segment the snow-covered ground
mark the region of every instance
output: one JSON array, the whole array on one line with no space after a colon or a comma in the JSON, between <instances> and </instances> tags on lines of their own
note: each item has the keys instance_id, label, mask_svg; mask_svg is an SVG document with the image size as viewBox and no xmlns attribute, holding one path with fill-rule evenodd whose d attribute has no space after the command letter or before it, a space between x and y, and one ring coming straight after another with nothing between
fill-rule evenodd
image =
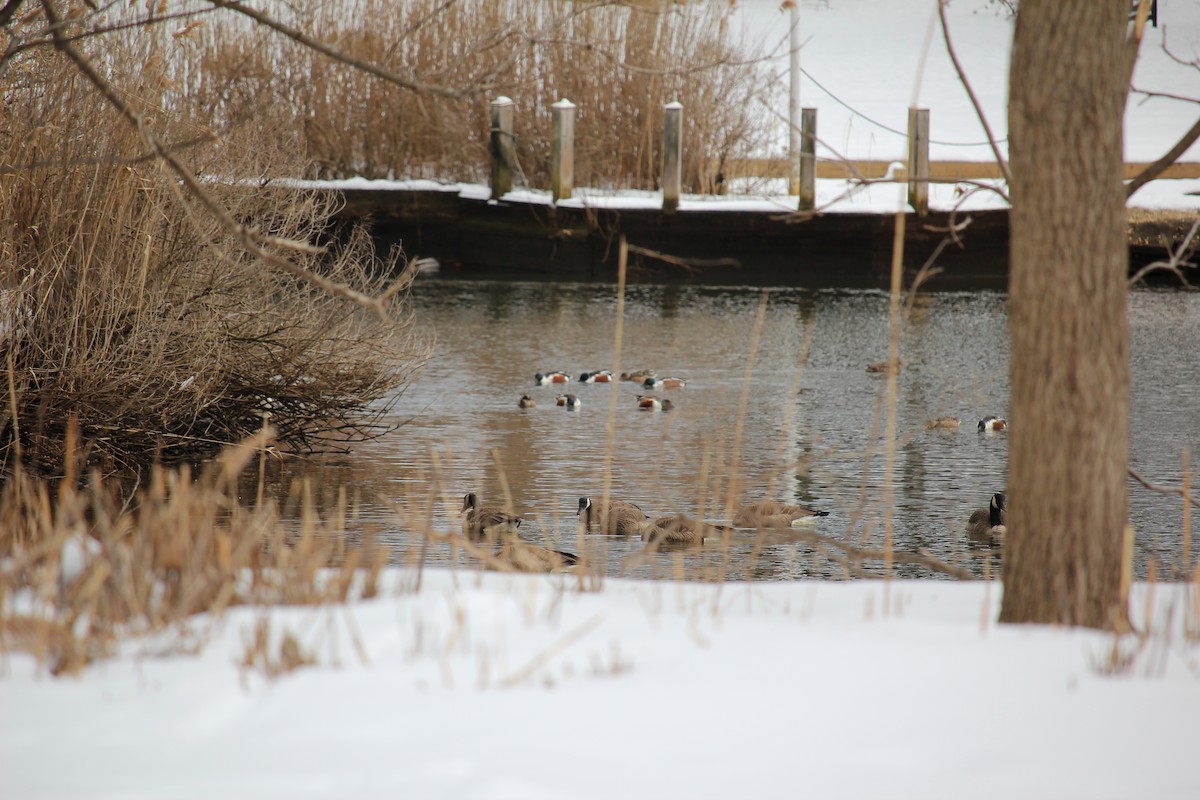
<instances>
[{"instance_id":1,"label":"snow-covered ground","mask_svg":"<svg viewBox=\"0 0 1200 800\"><path fill-rule=\"evenodd\" d=\"M426 572L420 594L400 592L407 576L392 570L393 589L370 601L327 608L237 609L216 620L196 619L192 639L133 639L76 678L51 678L25 653L0 655L0 798L365 798L898 797L1200 798L1195 742L1200 702L1200 649L1183 631L1200 613L1183 587L1138 586L1132 610L1150 636L1118 642L1097 632L995 624L1002 589L998 583L878 582L706 585L609 581L600 592L578 593L572 579ZM821 108L821 135L851 157L891 159L903 152L876 121L902 129L932 8L930 0L803 0L805 104ZM958 47L999 135L1003 136L1007 46L1012 26L996 3L954 0L950 16ZM1200 98L1200 73L1160 54L1163 38L1186 60L1200 53L1200 2L1159 0L1161 28L1150 30L1134 84ZM978 142L979 126L952 78L936 33L917 99L932 109L935 142ZM1127 121L1129 158L1149 161L1168 148L1197 115L1196 105L1158 98L1132 103ZM316 662L276 678L240 666L256 625L267 619L276 638L289 630ZM1158 181L1137 195L1137 205L1195 208L1200 181ZM863 189L858 210L891 210L899 200L898 186ZM982 160L988 155L936 143L933 157ZM770 15L780 31L774 0L743 0L749 12ZM832 200L847 187L822 180L819 198ZM762 197L764 208L780 208L787 198ZM1113 647L1130 664L1113 672ZM726 201L689 197L683 207ZM584 191L576 202L606 202Z\"/></svg>"},{"instance_id":2,"label":"snow-covered ground","mask_svg":"<svg viewBox=\"0 0 1200 800\"><path fill-rule=\"evenodd\" d=\"M234 610L218 622L198 618L192 632L210 640L198 655L167 655L169 640L127 641L119 658L92 666L79 678L54 679L38 672L29 656L8 655L0 685L0 798L474 798L594 798L633 797L1194 798L1200 795L1194 745L1200 698L1200 649L1182 638L1187 599L1181 587L1139 585L1132 609L1140 619L1152 594L1150 634L1139 651L1132 638L1117 646L1133 663L1111 675L1113 637L1090 631L996 624L1000 584L933 581L709 585L610 580L599 593L579 593L571 576L521 577L429 571L418 594L397 591L346 607ZM268 616L276 639L289 630L316 663L274 679L240 665L258 622Z\"/></svg>"}]
</instances>

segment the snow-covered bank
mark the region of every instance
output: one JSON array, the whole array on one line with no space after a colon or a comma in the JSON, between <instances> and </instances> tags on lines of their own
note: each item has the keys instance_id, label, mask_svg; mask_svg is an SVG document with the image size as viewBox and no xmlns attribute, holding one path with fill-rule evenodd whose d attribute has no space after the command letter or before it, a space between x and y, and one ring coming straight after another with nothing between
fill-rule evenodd
<instances>
[{"instance_id":1,"label":"snow-covered bank","mask_svg":"<svg viewBox=\"0 0 1200 800\"><path fill-rule=\"evenodd\" d=\"M1183 637L1184 620L1197 621L1184 586L1139 585L1132 606L1138 616L1149 606L1153 633L1121 674L1107 674L1113 639L1092 631L995 625L1001 589L996 583L876 582L706 585L610 580L601 592L577 594L572 577L520 577L432 571L419 594L394 593L344 608L236 609L211 629L211 641L196 655L161 655L164 641L126 641L117 658L91 666L79 678L49 679L27 655L8 654L0 692L0 794L10 798L407 797L521 798L732 797L1196 797L1200 784L1193 760L1196 711L1200 706L1200 650ZM239 666L256 624L266 617L275 636L290 630L316 662L273 680Z\"/></svg>"}]
</instances>

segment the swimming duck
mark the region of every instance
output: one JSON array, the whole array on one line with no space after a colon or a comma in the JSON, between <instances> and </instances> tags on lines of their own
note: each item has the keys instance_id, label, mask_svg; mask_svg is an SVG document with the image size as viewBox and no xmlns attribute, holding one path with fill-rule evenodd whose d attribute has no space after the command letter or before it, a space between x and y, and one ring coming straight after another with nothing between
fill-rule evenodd
<instances>
[{"instance_id":1,"label":"swimming duck","mask_svg":"<svg viewBox=\"0 0 1200 800\"><path fill-rule=\"evenodd\" d=\"M480 506L476 493L469 493L464 496L463 506L460 512L463 516L462 525L463 536L473 541L497 539L503 534L515 534L523 521L521 517L507 513L498 507L490 506Z\"/></svg>"},{"instance_id":2,"label":"swimming duck","mask_svg":"<svg viewBox=\"0 0 1200 800\"><path fill-rule=\"evenodd\" d=\"M519 401L519 407L523 409L533 408L536 407L536 402L529 394L523 394Z\"/></svg>"},{"instance_id":3,"label":"swimming duck","mask_svg":"<svg viewBox=\"0 0 1200 800\"><path fill-rule=\"evenodd\" d=\"M556 396L556 404L559 406L564 406L571 410L581 408L581 401L579 397L573 394L564 394Z\"/></svg>"},{"instance_id":4,"label":"swimming duck","mask_svg":"<svg viewBox=\"0 0 1200 800\"><path fill-rule=\"evenodd\" d=\"M565 384L570 382L570 377L567 373L560 371L547 373L539 372L535 373L535 385Z\"/></svg>"},{"instance_id":5,"label":"swimming duck","mask_svg":"<svg viewBox=\"0 0 1200 800\"><path fill-rule=\"evenodd\" d=\"M673 409L673 404L671 400L667 398L661 399L649 396L637 395L638 407L643 410L657 410L668 411Z\"/></svg>"},{"instance_id":6,"label":"swimming duck","mask_svg":"<svg viewBox=\"0 0 1200 800\"><path fill-rule=\"evenodd\" d=\"M1004 493L996 493L992 496L988 507L975 510L970 516L967 527L967 534L972 539L994 545L1003 544L1006 533L1006 498Z\"/></svg>"},{"instance_id":7,"label":"swimming duck","mask_svg":"<svg viewBox=\"0 0 1200 800\"><path fill-rule=\"evenodd\" d=\"M602 499L594 499L590 497L580 497L577 512L583 519L586 530L615 535L626 535L640 533L649 518L640 507L633 503L611 498L606 505Z\"/></svg>"},{"instance_id":8,"label":"swimming duck","mask_svg":"<svg viewBox=\"0 0 1200 800\"><path fill-rule=\"evenodd\" d=\"M600 371L582 373L579 379L580 383L610 383L612 379L612 370L598 370Z\"/></svg>"},{"instance_id":9,"label":"swimming duck","mask_svg":"<svg viewBox=\"0 0 1200 800\"><path fill-rule=\"evenodd\" d=\"M655 371L644 369L632 372L622 372L619 377L620 381L644 382L647 378L651 378L655 376Z\"/></svg>"},{"instance_id":10,"label":"swimming duck","mask_svg":"<svg viewBox=\"0 0 1200 800\"><path fill-rule=\"evenodd\" d=\"M685 380L673 377L660 378L652 377L647 377L642 384L643 388L650 389L667 388L665 389L678 388L683 388L685 385Z\"/></svg>"},{"instance_id":11,"label":"swimming duck","mask_svg":"<svg viewBox=\"0 0 1200 800\"><path fill-rule=\"evenodd\" d=\"M1000 418L993 416L987 416L978 422L978 431L997 432L1007 430L1007 423L1005 419Z\"/></svg>"},{"instance_id":12,"label":"swimming duck","mask_svg":"<svg viewBox=\"0 0 1200 800\"><path fill-rule=\"evenodd\" d=\"M763 500L747 504L738 509L733 519L733 526L743 528L787 528L795 525L813 521L818 517L827 516L829 512L771 500Z\"/></svg>"},{"instance_id":13,"label":"swimming duck","mask_svg":"<svg viewBox=\"0 0 1200 800\"><path fill-rule=\"evenodd\" d=\"M928 430L941 429L956 429L960 427L961 423L960 418L948 416L944 416L928 420L924 424L924 428Z\"/></svg>"},{"instance_id":14,"label":"swimming duck","mask_svg":"<svg viewBox=\"0 0 1200 800\"><path fill-rule=\"evenodd\" d=\"M704 522L681 514L675 514L661 517L643 524L640 532L647 548L654 549L663 544L700 544L707 538L733 532L731 527Z\"/></svg>"}]
</instances>

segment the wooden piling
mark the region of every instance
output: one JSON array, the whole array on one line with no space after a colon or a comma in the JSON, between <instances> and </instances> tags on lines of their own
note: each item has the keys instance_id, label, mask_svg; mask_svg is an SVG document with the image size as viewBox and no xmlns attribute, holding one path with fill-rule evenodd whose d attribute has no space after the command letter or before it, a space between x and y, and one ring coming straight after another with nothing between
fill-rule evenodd
<instances>
[{"instance_id":1,"label":"wooden piling","mask_svg":"<svg viewBox=\"0 0 1200 800\"><path fill-rule=\"evenodd\" d=\"M801 114L803 139L801 145L801 153L800 157L798 191L799 198L798 209L802 211L812 211L815 207L815 190L816 168L815 146L817 133L817 108L803 108Z\"/></svg>"},{"instance_id":2,"label":"wooden piling","mask_svg":"<svg viewBox=\"0 0 1200 800\"><path fill-rule=\"evenodd\" d=\"M681 192L682 160L682 104L676 101L664 105L663 154L662 185L663 198L662 209L664 213L672 213L678 209Z\"/></svg>"},{"instance_id":3,"label":"wooden piling","mask_svg":"<svg viewBox=\"0 0 1200 800\"><path fill-rule=\"evenodd\" d=\"M908 204L920 215L926 215L930 209L928 200L930 171L929 150L929 110L910 106L908 114L909 153L908 158Z\"/></svg>"},{"instance_id":4,"label":"wooden piling","mask_svg":"<svg viewBox=\"0 0 1200 800\"><path fill-rule=\"evenodd\" d=\"M574 165L574 122L576 105L564 98L552 105L553 134L551 171L552 199L555 203L561 199L571 198L573 193Z\"/></svg>"},{"instance_id":5,"label":"wooden piling","mask_svg":"<svg viewBox=\"0 0 1200 800\"><path fill-rule=\"evenodd\" d=\"M514 110L515 106L512 100L505 96L500 96L491 101L490 108L491 125L489 146L491 157L491 199L498 199L512 190L515 161L515 143L513 131Z\"/></svg>"}]
</instances>

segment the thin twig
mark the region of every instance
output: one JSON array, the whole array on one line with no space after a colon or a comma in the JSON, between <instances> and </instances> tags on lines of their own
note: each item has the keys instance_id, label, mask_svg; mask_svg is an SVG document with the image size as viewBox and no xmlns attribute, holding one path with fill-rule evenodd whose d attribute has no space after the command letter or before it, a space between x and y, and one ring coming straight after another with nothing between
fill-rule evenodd
<instances>
[{"instance_id":1,"label":"thin twig","mask_svg":"<svg viewBox=\"0 0 1200 800\"><path fill-rule=\"evenodd\" d=\"M938 0L938 13L940 18L943 35L947 50L960 80L983 127L990 147L994 155L996 162L1004 177L1006 184L1011 186L1012 178L1008 164L1001 154L997 142L979 102L963 69L953 46L945 14L945 7L948 0Z\"/></svg>"}]
</instances>

